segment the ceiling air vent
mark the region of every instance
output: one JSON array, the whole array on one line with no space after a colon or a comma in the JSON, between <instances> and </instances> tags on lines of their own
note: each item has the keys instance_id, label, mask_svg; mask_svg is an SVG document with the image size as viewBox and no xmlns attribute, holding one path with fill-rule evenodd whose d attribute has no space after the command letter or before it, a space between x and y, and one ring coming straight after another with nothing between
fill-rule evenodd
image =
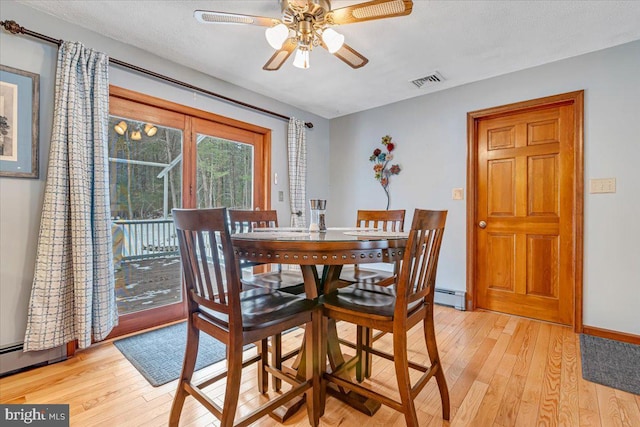
<instances>
[{"instance_id":1,"label":"ceiling air vent","mask_svg":"<svg viewBox=\"0 0 640 427\"><path fill-rule=\"evenodd\" d=\"M443 76L439 72L435 71L429 75L411 81L416 87L421 88L424 86L428 87L439 83L445 80Z\"/></svg>"}]
</instances>

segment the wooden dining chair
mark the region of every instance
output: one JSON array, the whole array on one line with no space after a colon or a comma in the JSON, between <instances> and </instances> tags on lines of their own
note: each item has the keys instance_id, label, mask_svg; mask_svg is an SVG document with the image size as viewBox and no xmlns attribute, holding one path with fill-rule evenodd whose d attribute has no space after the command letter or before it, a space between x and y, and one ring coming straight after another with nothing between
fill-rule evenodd
<instances>
[{"instance_id":1,"label":"wooden dining chair","mask_svg":"<svg viewBox=\"0 0 640 427\"><path fill-rule=\"evenodd\" d=\"M364 346L362 337L364 328L373 328L393 334L393 355L370 347L366 351L394 362L400 402L350 381L348 370L353 365L348 361L330 373L325 373L324 378L336 385L374 399L403 413L408 427L418 426L414 400L431 378L435 375L441 398L443 419L449 420L450 408L448 390L437 347L434 325L433 306L436 272L447 212L416 209L407 243L402 259L396 286L392 287L369 285L367 290L363 290L361 284L354 284L323 296L323 312L326 317L356 324L358 329L358 339L355 358L361 358L356 365L356 370L361 369ZM430 366L423 366L408 359L408 333L411 328L422 321ZM410 368L424 373L412 386L409 373Z\"/></svg>"},{"instance_id":2,"label":"wooden dining chair","mask_svg":"<svg viewBox=\"0 0 640 427\"><path fill-rule=\"evenodd\" d=\"M221 421L221 426L244 426L249 425L281 405L305 393L309 420L311 426L317 426L319 421L320 372L317 348L320 341L320 312L316 301L275 290L260 288L241 291L238 262L234 255L225 208L212 209L176 209L172 211L178 238L188 306L188 332L184 362L170 416L169 425L177 427L186 396L191 395ZM290 328L303 324L307 326L305 337L306 348L304 380L299 380L269 364L267 358L267 338ZM289 390L239 418L236 415L240 391L242 369L252 363L258 363L258 388L261 393L267 392L268 373L292 385ZM200 330L227 345L227 370L197 383L192 381L198 350ZM223 405L219 406L202 389L226 377L226 387ZM256 356L243 361L243 345L259 341L262 351Z\"/></svg>"},{"instance_id":3,"label":"wooden dining chair","mask_svg":"<svg viewBox=\"0 0 640 427\"><path fill-rule=\"evenodd\" d=\"M340 275L340 280L351 283L359 283L361 288L365 290L368 285L375 285L388 286L394 284L398 271L398 264L394 263L391 271L371 268L358 265L348 266L344 266ZM357 217L356 227L361 228L376 228L385 231L400 232L404 231L405 210L358 210ZM370 346L384 335L384 332L378 332L374 334L373 330L365 327L363 339L366 346ZM357 377L361 382L364 377L369 378L371 374L371 370L372 360L371 355L366 352L363 364L362 376ZM355 343L340 339L340 343L355 348Z\"/></svg>"},{"instance_id":4,"label":"wooden dining chair","mask_svg":"<svg viewBox=\"0 0 640 427\"><path fill-rule=\"evenodd\" d=\"M260 273L254 273L250 276L241 278L244 287L251 288L263 288L276 290L297 295L304 294L304 279L300 270L284 270L280 264L265 266L271 270ZM231 234L250 232L260 228L278 227L277 210L233 210L228 210ZM285 361L297 355L298 348L284 355L282 353L282 338L280 333L273 336L271 349L274 367L280 369ZM279 391L282 383L278 377L273 377L273 391Z\"/></svg>"},{"instance_id":5,"label":"wooden dining chair","mask_svg":"<svg viewBox=\"0 0 640 427\"><path fill-rule=\"evenodd\" d=\"M358 210L357 217L356 227L361 228L374 228L381 229L385 231L402 232L404 228L405 210ZM397 273L397 265L393 265L393 270L389 271L367 267L362 268L359 264L352 266L344 266L340 275L340 280L352 283L370 283L386 285L392 284Z\"/></svg>"},{"instance_id":6,"label":"wooden dining chair","mask_svg":"<svg viewBox=\"0 0 640 427\"><path fill-rule=\"evenodd\" d=\"M294 270L283 270L281 264L276 264L268 267L272 270L247 277L242 277L241 280L244 285L250 287L256 287L272 289L295 294L302 294L304 291L304 280L300 271ZM273 210L229 210L230 225L232 234L236 233L251 232L255 229L270 227L278 227L277 215L277 211Z\"/></svg>"}]
</instances>

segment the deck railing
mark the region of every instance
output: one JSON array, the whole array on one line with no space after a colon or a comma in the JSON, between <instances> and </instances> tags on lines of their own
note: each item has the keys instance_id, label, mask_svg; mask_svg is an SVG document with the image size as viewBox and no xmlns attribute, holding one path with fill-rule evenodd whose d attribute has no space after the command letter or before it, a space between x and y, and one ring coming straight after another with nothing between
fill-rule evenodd
<instances>
[{"instance_id":1,"label":"deck railing","mask_svg":"<svg viewBox=\"0 0 640 427\"><path fill-rule=\"evenodd\" d=\"M127 260L173 256L177 256L179 252L177 237L172 219L161 219L139 220L112 220L112 226L114 253L115 260Z\"/></svg>"}]
</instances>

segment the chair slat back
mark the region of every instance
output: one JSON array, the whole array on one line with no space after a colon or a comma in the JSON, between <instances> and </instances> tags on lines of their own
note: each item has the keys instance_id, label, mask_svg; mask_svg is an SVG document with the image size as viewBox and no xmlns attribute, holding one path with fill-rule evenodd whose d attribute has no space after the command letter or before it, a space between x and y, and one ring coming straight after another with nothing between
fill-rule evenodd
<instances>
[{"instance_id":1,"label":"chair slat back","mask_svg":"<svg viewBox=\"0 0 640 427\"><path fill-rule=\"evenodd\" d=\"M356 226L360 228L378 228L385 231L396 232L403 232L404 226L405 210L358 210L357 215L357 221Z\"/></svg>"},{"instance_id":2,"label":"chair slat back","mask_svg":"<svg viewBox=\"0 0 640 427\"><path fill-rule=\"evenodd\" d=\"M240 306L239 301L240 283L237 262L234 256L229 230L227 224L227 212L225 208L213 209L172 209L180 249L180 253L190 311L197 310L197 306L202 305L212 310L226 314L231 318L236 313L240 320Z\"/></svg>"},{"instance_id":3,"label":"chair slat back","mask_svg":"<svg viewBox=\"0 0 640 427\"><path fill-rule=\"evenodd\" d=\"M396 316L406 316L408 305L421 299L425 299L429 303L433 303L438 260L446 221L447 211L435 211L416 209L400 269L397 285L397 291Z\"/></svg>"},{"instance_id":4,"label":"chair slat back","mask_svg":"<svg viewBox=\"0 0 640 427\"><path fill-rule=\"evenodd\" d=\"M257 228L274 227L278 227L277 215L277 211L273 210L262 210L258 211L252 210L229 210L230 225L232 234L237 233L250 232Z\"/></svg>"}]
</instances>

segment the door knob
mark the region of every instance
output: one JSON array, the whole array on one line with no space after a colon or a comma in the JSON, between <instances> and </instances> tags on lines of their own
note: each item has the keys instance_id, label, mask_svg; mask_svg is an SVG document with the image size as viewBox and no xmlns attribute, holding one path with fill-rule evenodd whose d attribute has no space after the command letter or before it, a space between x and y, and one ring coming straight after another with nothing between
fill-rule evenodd
<instances>
[{"instance_id":1,"label":"door knob","mask_svg":"<svg viewBox=\"0 0 640 427\"><path fill-rule=\"evenodd\" d=\"M480 221L478 224L478 225L481 229L485 229L487 227L487 223L484 221Z\"/></svg>"}]
</instances>

